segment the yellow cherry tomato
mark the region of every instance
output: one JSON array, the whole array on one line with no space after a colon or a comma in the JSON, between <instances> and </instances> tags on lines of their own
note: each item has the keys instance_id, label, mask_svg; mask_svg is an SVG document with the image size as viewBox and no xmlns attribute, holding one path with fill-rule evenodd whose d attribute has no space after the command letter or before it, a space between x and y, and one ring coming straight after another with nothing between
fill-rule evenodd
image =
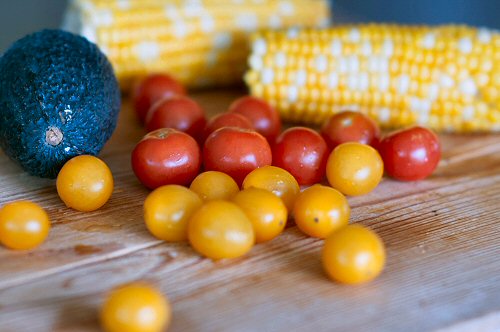
<instances>
[{"instance_id":1,"label":"yellow cherry tomato","mask_svg":"<svg viewBox=\"0 0 500 332\"><path fill-rule=\"evenodd\" d=\"M245 213L252 223L255 234L255 238L257 243L268 241L279 235L283 230L286 224L287 218L287 209L282 200L270 192L264 189L256 188L252 187L239 192L233 199L233 202L237 204Z\"/></svg>"},{"instance_id":2,"label":"yellow cherry tomato","mask_svg":"<svg viewBox=\"0 0 500 332\"><path fill-rule=\"evenodd\" d=\"M241 208L234 203L222 200L216 200L205 203L192 217L188 226L188 234L189 240L192 246L196 251L205 256L215 260L226 258L233 258L242 256L248 252L253 246L255 239L254 231L251 222Z\"/></svg>"},{"instance_id":3,"label":"yellow cherry tomato","mask_svg":"<svg viewBox=\"0 0 500 332\"><path fill-rule=\"evenodd\" d=\"M331 234L325 241L322 253L322 261L324 269L330 278L341 283L354 284L366 282L371 280L378 276L384 268L386 255L384 244L377 234L369 229L359 225L349 225Z\"/></svg>"},{"instance_id":4,"label":"yellow cherry tomato","mask_svg":"<svg viewBox=\"0 0 500 332\"><path fill-rule=\"evenodd\" d=\"M346 195L354 196L366 194L373 190L380 183L383 173L383 162L378 152L371 146L355 142L344 143L336 147L331 153L328 159L326 169L327 179L331 186Z\"/></svg>"},{"instance_id":5,"label":"yellow cherry tomato","mask_svg":"<svg viewBox=\"0 0 500 332\"><path fill-rule=\"evenodd\" d=\"M85 212L97 210L105 204L109 199L113 190L113 177L111 171L103 161L96 157L88 155L82 155L70 159L63 167L58 175L56 184L58 193L60 198L67 206L76 210Z\"/></svg>"},{"instance_id":6,"label":"yellow cherry tomato","mask_svg":"<svg viewBox=\"0 0 500 332\"><path fill-rule=\"evenodd\" d=\"M242 187L245 189L252 187L264 189L270 191L283 200L288 211L292 211L294 202L296 197L300 191L299 185L295 178L287 171L281 168L274 166L264 166L254 170L245 177Z\"/></svg>"},{"instance_id":7,"label":"yellow cherry tomato","mask_svg":"<svg viewBox=\"0 0 500 332\"><path fill-rule=\"evenodd\" d=\"M205 201L220 199L231 199L239 190L238 185L232 177L222 172L216 171L208 171L200 174L194 179L189 188L196 193Z\"/></svg>"},{"instance_id":8,"label":"yellow cherry tomato","mask_svg":"<svg viewBox=\"0 0 500 332\"><path fill-rule=\"evenodd\" d=\"M157 332L164 331L170 323L171 317L171 308L167 298L162 295L159 291L146 284L137 282L116 288L110 292L101 309L101 322L105 331L110 332Z\"/></svg>"},{"instance_id":9,"label":"yellow cherry tomato","mask_svg":"<svg viewBox=\"0 0 500 332\"><path fill-rule=\"evenodd\" d=\"M17 201L6 204L0 211L0 243L7 247L12 249L25 250L35 248L45 241L48 235L51 226L48 215L43 208L33 202L27 201Z\"/></svg>"},{"instance_id":10,"label":"yellow cherry tomato","mask_svg":"<svg viewBox=\"0 0 500 332\"><path fill-rule=\"evenodd\" d=\"M156 189L147 196L144 205L144 217L145 223L148 229L156 238L171 242L183 241L187 240L187 226L190 218L196 210L202 206L202 200L196 193L180 185L166 185Z\"/></svg>"},{"instance_id":11,"label":"yellow cherry tomato","mask_svg":"<svg viewBox=\"0 0 500 332\"><path fill-rule=\"evenodd\" d=\"M347 199L338 191L330 187L317 184L308 188L299 194L295 202L293 213L295 221L299 229L309 236L321 238L325 238L334 231L348 224L350 213L350 208Z\"/></svg>"}]
</instances>

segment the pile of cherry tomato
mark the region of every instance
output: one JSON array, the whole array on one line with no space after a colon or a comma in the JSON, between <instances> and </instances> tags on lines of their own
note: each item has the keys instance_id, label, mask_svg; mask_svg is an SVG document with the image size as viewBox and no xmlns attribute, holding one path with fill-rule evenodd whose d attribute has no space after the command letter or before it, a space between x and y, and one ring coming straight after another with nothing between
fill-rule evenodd
<instances>
[{"instance_id":1,"label":"pile of cherry tomato","mask_svg":"<svg viewBox=\"0 0 500 332\"><path fill-rule=\"evenodd\" d=\"M437 136L428 129L420 127L409 128L381 137L380 130L374 121L361 113L349 111L336 114L327 121L319 132L305 127L292 127L283 131L279 114L266 102L257 98L246 96L238 99L231 104L226 112L207 120L203 108L187 96L184 88L170 77L162 75L152 75L141 83L133 96L138 118L145 123L146 128L149 132L132 152L132 167L137 177L146 187L153 189L168 184L188 185L199 174L200 169L218 171L228 174L240 185L247 174L254 169L271 164L289 171L300 185L308 186L324 181L325 174L330 185L347 195L361 195L372 191L380 181L384 170L390 176L403 181L420 180L430 175L439 162L440 148Z\"/></svg>"},{"instance_id":2,"label":"pile of cherry tomato","mask_svg":"<svg viewBox=\"0 0 500 332\"><path fill-rule=\"evenodd\" d=\"M381 273L385 264L385 249L382 240L371 230L360 225L349 225L350 209L346 196L364 195L375 189L381 181L384 171L389 176L402 181L423 180L434 171L440 159L440 145L437 136L425 127L414 127L401 130L382 136L376 123L362 113L347 111L333 115L318 131L304 127L292 127L282 131L282 123L276 110L263 100L248 96L235 100L225 112L208 120L202 106L188 96L183 86L167 75L150 75L138 85L133 96L134 107L138 117L148 132L131 153L132 169L141 183L152 191L144 201L144 222L151 235L168 242L188 241L197 252L214 260L238 257L248 253L254 244L271 240L281 234L291 216L302 233L325 240L322 253L322 261L326 273L331 279L342 283L355 284L371 280ZM106 331L160 331L170 322L171 309L167 299L148 285L137 283L114 289L102 307L101 320ZM92 156L79 156L68 161L59 174L56 185L59 196L67 206L80 211L95 211L106 203L113 192L113 176L104 161ZM50 223L47 213L35 203L23 201L6 204L0 211L0 243L11 249L31 249L41 244L48 236ZM148 310L147 321L139 314Z\"/></svg>"},{"instance_id":3,"label":"pile of cherry tomato","mask_svg":"<svg viewBox=\"0 0 500 332\"><path fill-rule=\"evenodd\" d=\"M349 226L350 207L345 196L365 195L377 187L385 171L390 176L403 181L419 180L429 176L436 167L440 158L440 146L437 136L426 128L415 127L381 136L379 127L374 121L361 113L349 111L338 113L327 120L319 131L304 127L292 127L283 131L279 115L268 103L257 98L246 96L235 100L226 112L207 120L201 107L185 94L185 90L169 77L165 77L164 92L159 94L158 87L149 88L161 78L156 75L142 81L134 97L138 118L146 120L146 128L156 130L147 134L132 152L132 165L137 178L147 187L154 190L147 199L144 210L147 227L158 238L169 241L189 241L194 249L204 256L214 259L238 257L248 252L254 243L268 241L279 235L284 229L287 220L290 215L300 230L310 236L326 239L323 254L323 262L328 275L335 280L346 283L357 283L371 280L382 271L385 261L385 250L382 242L376 234L361 226ZM138 107L142 100L148 100L151 108L147 111Z\"/></svg>"}]
</instances>

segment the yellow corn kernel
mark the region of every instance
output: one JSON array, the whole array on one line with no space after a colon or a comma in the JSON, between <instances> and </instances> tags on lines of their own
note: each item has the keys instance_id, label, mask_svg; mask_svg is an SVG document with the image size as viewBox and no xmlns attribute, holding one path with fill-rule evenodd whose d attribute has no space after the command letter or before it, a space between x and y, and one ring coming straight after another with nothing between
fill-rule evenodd
<instances>
[{"instance_id":1,"label":"yellow corn kernel","mask_svg":"<svg viewBox=\"0 0 500 332\"><path fill-rule=\"evenodd\" d=\"M316 124L320 124L332 114L347 108L358 110L377 120L383 127L392 128L418 124L427 126L438 131L469 132L500 131L500 75L496 69L500 67L500 34L492 30L455 25L433 27L374 24L339 26L326 29L311 29L259 32L252 37L252 51L245 80L252 94L266 99L277 107L284 120ZM264 68L258 66L263 58L272 59L279 57L279 68L275 61L266 67L266 81L262 76ZM280 91L279 95L268 92L273 90ZM318 107L311 107L311 101Z\"/></svg>"},{"instance_id":2,"label":"yellow corn kernel","mask_svg":"<svg viewBox=\"0 0 500 332\"><path fill-rule=\"evenodd\" d=\"M249 34L257 30L285 28L293 26L308 27L326 26L330 20L328 0L268 0L264 1L244 0L201 0L195 2L188 0L74 0L70 3L64 26L67 30L81 34L97 44L108 57L113 65L122 89L127 90L133 81L152 72L164 72L172 75L188 87L198 87L229 84L241 82L249 52Z\"/></svg>"}]
</instances>

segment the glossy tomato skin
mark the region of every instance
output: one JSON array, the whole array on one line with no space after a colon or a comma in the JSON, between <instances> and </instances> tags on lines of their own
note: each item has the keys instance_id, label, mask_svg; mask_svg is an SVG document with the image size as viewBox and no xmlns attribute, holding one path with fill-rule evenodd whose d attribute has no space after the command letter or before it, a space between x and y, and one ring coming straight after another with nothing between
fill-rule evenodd
<instances>
[{"instance_id":1,"label":"glossy tomato skin","mask_svg":"<svg viewBox=\"0 0 500 332\"><path fill-rule=\"evenodd\" d=\"M104 162L95 156L85 155L80 155L73 158L66 162L57 177L56 186L58 194L62 201L69 207L79 211L85 212L94 211L102 207L108 201L112 194L114 185L113 177L110 169Z\"/></svg>"},{"instance_id":2,"label":"glossy tomato skin","mask_svg":"<svg viewBox=\"0 0 500 332\"><path fill-rule=\"evenodd\" d=\"M329 150L323 138L315 131L309 128L303 127L293 127L286 130L279 135L273 147L273 165L284 169L291 173L300 185L309 185L317 183L321 181L325 175L326 165Z\"/></svg>"},{"instance_id":3,"label":"glossy tomato skin","mask_svg":"<svg viewBox=\"0 0 500 332\"><path fill-rule=\"evenodd\" d=\"M169 75L161 74L151 74L138 83L133 92L132 99L137 115L141 122L144 122L148 111L153 104L162 98L174 95L186 95L186 90L181 84Z\"/></svg>"},{"instance_id":4,"label":"glossy tomato skin","mask_svg":"<svg viewBox=\"0 0 500 332\"><path fill-rule=\"evenodd\" d=\"M192 182L189 188L198 195L203 201L207 201L225 199L229 200L237 193L239 192L239 187L232 177L224 173L216 171L207 171L199 174Z\"/></svg>"},{"instance_id":5,"label":"glossy tomato skin","mask_svg":"<svg viewBox=\"0 0 500 332\"><path fill-rule=\"evenodd\" d=\"M234 101L229 107L228 112L234 112L242 115L249 119L255 128L255 130L261 134L272 144L281 131L282 125L280 116L276 109L275 109L268 103L262 99L250 96L244 96Z\"/></svg>"},{"instance_id":6,"label":"glossy tomato skin","mask_svg":"<svg viewBox=\"0 0 500 332\"><path fill-rule=\"evenodd\" d=\"M350 207L347 200L344 195L335 189L327 186L316 184L299 193L294 206L293 213L294 219L299 229L306 234L313 237L325 238L334 231L348 224L350 213Z\"/></svg>"},{"instance_id":7,"label":"glossy tomato skin","mask_svg":"<svg viewBox=\"0 0 500 332\"><path fill-rule=\"evenodd\" d=\"M144 220L147 228L154 237L169 242L175 242L187 240L187 226L190 219L193 214L202 204L201 198L194 192L183 186L175 185L166 185L153 190L147 197L144 203Z\"/></svg>"},{"instance_id":8,"label":"glossy tomato skin","mask_svg":"<svg viewBox=\"0 0 500 332\"><path fill-rule=\"evenodd\" d=\"M242 185L243 189L247 189L253 187L267 190L282 199L289 212L291 212L293 208L295 200L300 191L300 186L294 177L287 171L281 168L273 166L263 166L249 173L244 180Z\"/></svg>"},{"instance_id":9,"label":"glossy tomato skin","mask_svg":"<svg viewBox=\"0 0 500 332\"><path fill-rule=\"evenodd\" d=\"M137 144L132 153L132 167L135 174L141 182L150 189L154 189L163 185L171 184L188 185L195 177L198 173L201 164L200 151L197 142L190 136L185 133L169 128L164 128L149 133Z\"/></svg>"},{"instance_id":10,"label":"glossy tomato skin","mask_svg":"<svg viewBox=\"0 0 500 332\"><path fill-rule=\"evenodd\" d=\"M186 133L196 139L201 138L201 135L206 123L205 113L201 106L197 102L190 98L185 96L170 96L162 99L156 102L149 110L145 121L147 131L150 132L162 128L172 128Z\"/></svg>"},{"instance_id":11,"label":"glossy tomato skin","mask_svg":"<svg viewBox=\"0 0 500 332\"><path fill-rule=\"evenodd\" d=\"M385 246L381 238L373 231L359 224L345 226L338 230L333 232L326 238L322 252L322 261L324 269L328 276L334 281L347 284L358 284L368 282L374 279L383 271L386 260L386 255Z\"/></svg>"},{"instance_id":12,"label":"glossy tomato skin","mask_svg":"<svg viewBox=\"0 0 500 332\"><path fill-rule=\"evenodd\" d=\"M147 284L140 282L135 282L128 284L119 286L110 291L100 311L101 323L103 329L107 332L158 332L165 331L170 323L172 314L171 306L167 297L163 295L160 291Z\"/></svg>"},{"instance_id":13,"label":"glossy tomato skin","mask_svg":"<svg viewBox=\"0 0 500 332\"><path fill-rule=\"evenodd\" d=\"M255 234L253 228L252 223L242 209L234 203L223 200L214 200L205 203L201 208L197 210L191 218L188 225L188 236L191 246L199 253L214 260L239 257L244 255L251 250L255 241Z\"/></svg>"},{"instance_id":14,"label":"glossy tomato skin","mask_svg":"<svg viewBox=\"0 0 500 332\"><path fill-rule=\"evenodd\" d=\"M203 158L205 169L223 172L231 176L240 186L247 174L259 167L271 164L272 160L271 148L265 138L254 130L245 129L233 127L225 127L217 130L209 135L204 145Z\"/></svg>"},{"instance_id":15,"label":"glossy tomato skin","mask_svg":"<svg viewBox=\"0 0 500 332\"><path fill-rule=\"evenodd\" d=\"M5 204L0 210L0 243L8 248L18 250L27 250L35 248L44 242L48 236L51 225L49 217L45 210L37 204L30 201L16 201Z\"/></svg>"},{"instance_id":16,"label":"glossy tomato skin","mask_svg":"<svg viewBox=\"0 0 500 332\"><path fill-rule=\"evenodd\" d=\"M339 145L331 152L326 165L326 174L329 184L334 188L346 195L355 196L367 194L376 188L382 179L384 166L381 158L377 150L370 146L356 142L347 142Z\"/></svg>"},{"instance_id":17,"label":"glossy tomato skin","mask_svg":"<svg viewBox=\"0 0 500 332\"><path fill-rule=\"evenodd\" d=\"M231 200L241 208L252 223L255 236L256 243L265 242L271 240L280 234L285 227L288 216L287 208L282 200L271 192L267 190L258 188L251 187L243 190L236 194Z\"/></svg>"},{"instance_id":18,"label":"glossy tomato skin","mask_svg":"<svg viewBox=\"0 0 500 332\"><path fill-rule=\"evenodd\" d=\"M208 136L213 132L218 129L225 127L236 127L246 129L255 129L253 125L248 118L240 114L236 113L222 113L217 115L208 121L204 129L203 134L203 141L205 141Z\"/></svg>"},{"instance_id":19,"label":"glossy tomato skin","mask_svg":"<svg viewBox=\"0 0 500 332\"><path fill-rule=\"evenodd\" d=\"M439 139L436 134L426 128L418 126L394 132L383 138L378 149L384 162L385 169L388 175L398 180L405 181L414 181L423 179L431 175L437 166L441 157L441 149Z\"/></svg>"},{"instance_id":20,"label":"glossy tomato skin","mask_svg":"<svg viewBox=\"0 0 500 332\"><path fill-rule=\"evenodd\" d=\"M333 115L325 122L321 130L321 134L331 150L342 143L351 142L358 142L364 144L370 145L376 148L380 139L380 129L378 125L374 120L359 112L351 111L345 111Z\"/></svg>"}]
</instances>

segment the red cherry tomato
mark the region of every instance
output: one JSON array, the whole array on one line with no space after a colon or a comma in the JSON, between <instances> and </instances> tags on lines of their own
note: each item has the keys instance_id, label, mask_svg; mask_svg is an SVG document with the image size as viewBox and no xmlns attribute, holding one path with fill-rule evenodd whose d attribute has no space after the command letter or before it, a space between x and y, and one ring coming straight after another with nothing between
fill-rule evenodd
<instances>
[{"instance_id":1,"label":"red cherry tomato","mask_svg":"<svg viewBox=\"0 0 500 332\"><path fill-rule=\"evenodd\" d=\"M140 181L148 188L153 189L163 185L172 184L187 185L195 178L199 171L201 162L200 157L200 151L197 142L190 136L185 133L169 128L164 128L149 133L137 144L132 153L132 167L135 174Z\"/></svg>"},{"instance_id":2,"label":"red cherry tomato","mask_svg":"<svg viewBox=\"0 0 500 332\"><path fill-rule=\"evenodd\" d=\"M384 163L384 167L388 175L396 179L404 181L412 181L424 179L430 175L438 165L441 154L440 143L437 135L428 129L419 126L394 132L383 138L379 146L379 151Z\"/></svg>"},{"instance_id":3,"label":"red cherry tomato","mask_svg":"<svg viewBox=\"0 0 500 332\"><path fill-rule=\"evenodd\" d=\"M170 76L163 74L152 74L140 81L133 92L133 101L136 112L141 122L144 122L148 111L155 102L165 97L175 95L186 95L186 90L180 83Z\"/></svg>"},{"instance_id":4,"label":"red cherry tomato","mask_svg":"<svg viewBox=\"0 0 500 332\"><path fill-rule=\"evenodd\" d=\"M240 114L236 113L223 113L217 115L208 121L205 127L203 135L203 141L213 132L218 129L225 127L236 127L246 129L255 129L249 119Z\"/></svg>"},{"instance_id":5,"label":"red cherry tomato","mask_svg":"<svg viewBox=\"0 0 500 332\"><path fill-rule=\"evenodd\" d=\"M380 130L376 122L367 116L359 112L349 111L345 111L333 115L325 122L321 130L321 134L332 151L338 145L347 142L358 142L376 147L379 141L380 134Z\"/></svg>"},{"instance_id":6,"label":"red cherry tomato","mask_svg":"<svg viewBox=\"0 0 500 332\"><path fill-rule=\"evenodd\" d=\"M283 168L292 174L300 185L309 185L317 183L323 179L326 169L326 163L329 151L327 145L322 137L314 130L304 127L293 127L284 131L277 139L273 149L273 165Z\"/></svg>"},{"instance_id":7,"label":"red cherry tomato","mask_svg":"<svg viewBox=\"0 0 500 332\"><path fill-rule=\"evenodd\" d=\"M276 137L280 134L282 125L280 117L278 112L264 100L250 96L245 96L234 101L230 106L228 112L233 112L241 114L250 120L256 131L263 135L271 144L275 141Z\"/></svg>"},{"instance_id":8,"label":"red cherry tomato","mask_svg":"<svg viewBox=\"0 0 500 332\"><path fill-rule=\"evenodd\" d=\"M203 155L204 164L206 170L211 170L220 171L229 175L240 185L247 174L256 168L271 164L272 160L271 148L265 138L254 130L245 129L233 127L225 127L217 130L208 136L204 146Z\"/></svg>"},{"instance_id":9,"label":"red cherry tomato","mask_svg":"<svg viewBox=\"0 0 500 332\"><path fill-rule=\"evenodd\" d=\"M147 132L162 128L172 128L186 133L195 138L201 138L201 135L206 123L205 112L197 102L186 96L174 96L164 98L156 102L149 110L145 121Z\"/></svg>"}]
</instances>

